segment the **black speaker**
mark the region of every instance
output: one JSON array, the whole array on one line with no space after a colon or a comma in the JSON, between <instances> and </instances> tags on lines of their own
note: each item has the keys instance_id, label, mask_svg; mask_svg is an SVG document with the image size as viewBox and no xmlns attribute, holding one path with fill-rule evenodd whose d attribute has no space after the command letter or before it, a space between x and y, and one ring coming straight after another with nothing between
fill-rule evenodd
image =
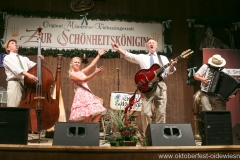
<instances>
[{"instance_id":1,"label":"black speaker","mask_svg":"<svg viewBox=\"0 0 240 160\"><path fill-rule=\"evenodd\" d=\"M100 136L100 124L98 123L88 123L68 122L57 122L55 125L54 135L53 140L53 144L51 145L55 145L74 146L99 146Z\"/></svg>"},{"instance_id":2,"label":"black speaker","mask_svg":"<svg viewBox=\"0 0 240 160\"><path fill-rule=\"evenodd\" d=\"M233 144L236 145L240 145L240 122L236 124L233 128L232 132L233 140Z\"/></svg>"},{"instance_id":3,"label":"black speaker","mask_svg":"<svg viewBox=\"0 0 240 160\"><path fill-rule=\"evenodd\" d=\"M202 145L231 145L233 144L232 131L231 112L229 111L202 111L201 114L201 123L202 129L201 133L202 137Z\"/></svg>"},{"instance_id":4,"label":"black speaker","mask_svg":"<svg viewBox=\"0 0 240 160\"><path fill-rule=\"evenodd\" d=\"M28 142L28 135L29 115L29 108L9 107L0 107L0 144L25 144L25 146Z\"/></svg>"},{"instance_id":5,"label":"black speaker","mask_svg":"<svg viewBox=\"0 0 240 160\"><path fill-rule=\"evenodd\" d=\"M190 124L149 124L146 131L146 137L149 145L152 146L196 146L195 141L193 135L192 128Z\"/></svg>"}]
</instances>

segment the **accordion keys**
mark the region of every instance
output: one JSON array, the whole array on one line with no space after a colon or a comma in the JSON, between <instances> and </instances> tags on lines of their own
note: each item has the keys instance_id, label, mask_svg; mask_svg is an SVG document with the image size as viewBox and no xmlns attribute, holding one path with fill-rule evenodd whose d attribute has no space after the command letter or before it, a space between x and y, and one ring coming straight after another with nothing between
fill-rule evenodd
<instances>
[{"instance_id":1,"label":"accordion keys","mask_svg":"<svg viewBox=\"0 0 240 160\"><path fill-rule=\"evenodd\" d=\"M219 95L223 100L227 101L229 96L230 96L237 93L240 88L240 84L238 80L237 80L233 77L221 71L217 71L211 68L208 68L206 73L204 77L209 79L209 81L208 85L203 85L205 84L201 83L201 91L203 91L209 93L214 93Z\"/></svg>"}]
</instances>

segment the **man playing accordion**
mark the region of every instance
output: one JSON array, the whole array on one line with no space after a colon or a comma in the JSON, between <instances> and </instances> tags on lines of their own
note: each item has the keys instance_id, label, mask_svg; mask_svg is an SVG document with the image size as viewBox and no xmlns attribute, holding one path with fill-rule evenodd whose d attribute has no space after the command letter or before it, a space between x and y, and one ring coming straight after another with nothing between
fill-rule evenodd
<instances>
[{"instance_id":1,"label":"man playing accordion","mask_svg":"<svg viewBox=\"0 0 240 160\"><path fill-rule=\"evenodd\" d=\"M226 64L226 60L219 55L220 54L216 54L209 58L208 60L208 64L203 64L197 72L195 73L194 78L195 80L200 81L201 81L201 92L200 96L202 105L202 111L211 110L226 110L226 100L223 99L220 95L213 92L210 92L209 89L211 82L213 74L216 71L227 73L224 67ZM228 99L235 97L235 95L230 95Z\"/></svg>"}]
</instances>

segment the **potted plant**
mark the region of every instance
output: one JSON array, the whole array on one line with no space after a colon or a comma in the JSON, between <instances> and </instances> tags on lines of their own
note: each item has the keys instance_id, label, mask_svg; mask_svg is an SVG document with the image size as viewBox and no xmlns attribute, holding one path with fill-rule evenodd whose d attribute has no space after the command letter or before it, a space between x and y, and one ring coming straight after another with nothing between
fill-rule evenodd
<instances>
[{"instance_id":1,"label":"potted plant","mask_svg":"<svg viewBox=\"0 0 240 160\"><path fill-rule=\"evenodd\" d=\"M103 143L110 143L111 146L136 146L137 142L140 142L141 145L147 145L145 137L141 135L141 132L140 132L136 122L134 121L130 121L132 115L128 116L121 110L114 111L112 110L108 110L107 115L109 116L109 120L107 126L111 125L110 126L114 131L110 136L106 137L106 141Z\"/></svg>"}]
</instances>

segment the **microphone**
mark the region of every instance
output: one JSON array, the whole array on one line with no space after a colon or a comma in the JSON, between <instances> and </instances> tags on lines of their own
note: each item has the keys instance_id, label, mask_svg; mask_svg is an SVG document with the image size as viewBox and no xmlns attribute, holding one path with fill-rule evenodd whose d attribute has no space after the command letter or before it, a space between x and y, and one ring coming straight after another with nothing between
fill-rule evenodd
<instances>
[{"instance_id":1,"label":"microphone","mask_svg":"<svg viewBox=\"0 0 240 160\"><path fill-rule=\"evenodd\" d=\"M115 69L119 71L121 69L117 68Z\"/></svg>"}]
</instances>

